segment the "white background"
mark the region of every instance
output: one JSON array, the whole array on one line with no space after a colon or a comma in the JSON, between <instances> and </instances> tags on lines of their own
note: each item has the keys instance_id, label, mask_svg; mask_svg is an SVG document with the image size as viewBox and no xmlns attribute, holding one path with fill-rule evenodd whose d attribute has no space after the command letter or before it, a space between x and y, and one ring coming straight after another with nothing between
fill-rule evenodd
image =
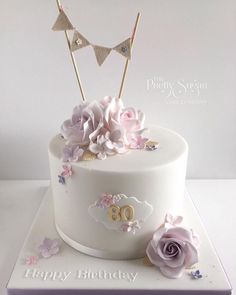
<instances>
[{"instance_id":1,"label":"white background","mask_svg":"<svg viewBox=\"0 0 236 295\"><path fill-rule=\"evenodd\" d=\"M124 103L143 109L147 116L147 121L174 129L185 137L190 147L188 170L188 178L236 178L236 1L220 0L199 1L195 0L99 0L64 0L63 5L74 26L93 43L112 47L130 36L137 12L141 11L142 15L135 42L132 58L123 95ZM81 101L63 32L52 32L51 28L58 14L55 0L0 0L0 178L5 179L9 178L42 179L49 178L47 151L48 142L53 135L59 132L61 123L71 115L72 108ZM100 69L97 64L91 47L76 52L87 100L99 99L105 95L117 95L125 59L113 51ZM161 93L161 89L147 88L147 82L155 76L175 84L173 93L168 97L170 90L169 86ZM201 83L200 93L195 89L185 91L186 83Z\"/></svg>"}]
</instances>

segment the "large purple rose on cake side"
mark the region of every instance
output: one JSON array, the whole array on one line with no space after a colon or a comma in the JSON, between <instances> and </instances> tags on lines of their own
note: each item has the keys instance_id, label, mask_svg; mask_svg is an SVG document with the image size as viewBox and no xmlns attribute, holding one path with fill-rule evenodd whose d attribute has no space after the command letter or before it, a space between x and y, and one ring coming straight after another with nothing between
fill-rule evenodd
<instances>
[{"instance_id":1,"label":"large purple rose on cake side","mask_svg":"<svg viewBox=\"0 0 236 295\"><path fill-rule=\"evenodd\" d=\"M198 262L198 247L199 243L197 237L193 232L193 231L177 225L179 221L175 223L170 221L169 215L167 216L163 225L155 232L151 241L150 241L146 250L147 255L151 263L158 267L162 273L164 275L170 278L180 278L185 268L189 268Z\"/></svg>"}]
</instances>

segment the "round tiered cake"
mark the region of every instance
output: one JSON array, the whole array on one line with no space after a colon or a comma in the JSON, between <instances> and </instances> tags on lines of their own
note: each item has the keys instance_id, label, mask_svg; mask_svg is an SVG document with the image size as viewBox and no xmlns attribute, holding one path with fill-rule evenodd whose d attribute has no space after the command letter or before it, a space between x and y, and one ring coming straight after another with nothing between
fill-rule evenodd
<instances>
[{"instance_id":1,"label":"round tiered cake","mask_svg":"<svg viewBox=\"0 0 236 295\"><path fill-rule=\"evenodd\" d=\"M58 233L64 241L76 249L87 254L110 259L129 259L143 257L154 232L162 223L167 213L180 214L182 210L188 149L186 141L178 134L170 130L155 126L144 127L144 117L143 113L132 108L124 108L123 104L120 99L106 97L101 102L84 103L75 108L71 119L64 122L61 129L61 134L54 137L50 142L49 153L51 176L51 183L53 195L55 212L55 222Z\"/></svg>"}]
</instances>

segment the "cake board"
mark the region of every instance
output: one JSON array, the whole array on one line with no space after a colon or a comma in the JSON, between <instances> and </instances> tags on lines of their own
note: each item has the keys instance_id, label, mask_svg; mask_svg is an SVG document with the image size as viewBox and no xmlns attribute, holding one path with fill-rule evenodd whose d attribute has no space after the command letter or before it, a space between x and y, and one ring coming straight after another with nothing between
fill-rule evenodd
<instances>
[{"instance_id":1,"label":"cake board","mask_svg":"<svg viewBox=\"0 0 236 295\"><path fill-rule=\"evenodd\" d=\"M114 295L123 294L140 294L144 295L153 294L159 295L200 294L202 295L209 294L225 295L232 294L232 289L226 274L212 244L200 219L196 209L187 193L185 199L184 217L188 224L198 232L201 241L200 256L200 262L192 269L188 269L180 279L169 279L163 276L156 267L144 265L143 259L131 260L105 260L82 254L61 241L60 252L56 255L46 259L41 258L35 264L29 265L25 264L25 259L30 255L37 253L37 247L45 237L52 238L60 238L54 226L54 218L51 192L50 187L44 197L40 207L14 267L12 274L7 286L7 294L12 295L50 295L57 294L80 295L95 294L99 295L104 294L110 294ZM191 271L199 269L202 275L201 279L194 279L191 275Z\"/></svg>"}]
</instances>

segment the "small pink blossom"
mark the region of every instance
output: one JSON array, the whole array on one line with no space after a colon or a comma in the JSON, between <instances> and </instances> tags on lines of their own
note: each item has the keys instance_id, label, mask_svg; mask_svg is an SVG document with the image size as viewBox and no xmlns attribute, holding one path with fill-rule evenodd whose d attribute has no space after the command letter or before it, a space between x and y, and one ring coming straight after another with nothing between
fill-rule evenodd
<instances>
[{"instance_id":1,"label":"small pink blossom","mask_svg":"<svg viewBox=\"0 0 236 295\"><path fill-rule=\"evenodd\" d=\"M103 208L107 208L114 204L115 204L115 200L112 194L102 194L98 201L97 200L96 206L99 207Z\"/></svg>"},{"instance_id":2,"label":"small pink blossom","mask_svg":"<svg viewBox=\"0 0 236 295\"><path fill-rule=\"evenodd\" d=\"M136 221L130 221L122 224L120 230L124 232L130 232L134 234L137 232L135 231L141 228L138 220L134 220Z\"/></svg>"},{"instance_id":3,"label":"small pink blossom","mask_svg":"<svg viewBox=\"0 0 236 295\"><path fill-rule=\"evenodd\" d=\"M183 217L181 216L172 216L174 215L167 213L169 214L166 214L165 218L164 223L168 223L173 226L179 225L183 220Z\"/></svg>"},{"instance_id":4,"label":"small pink blossom","mask_svg":"<svg viewBox=\"0 0 236 295\"><path fill-rule=\"evenodd\" d=\"M145 144L148 140L148 138L146 138L140 135L136 136L135 138L135 136L130 138L129 143L130 143L129 147L132 149L143 149L145 148Z\"/></svg>"},{"instance_id":5,"label":"small pink blossom","mask_svg":"<svg viewBox=\"0 0 236 295\"><path fill-rule=\"evenodd\" d=\"M38 247L39 251L43 258L49 258L54 255L55 255L59 252L60 248L59 243L60 245L60 241L57 239L53 239L45 238L40 246Z\"/></svg>"},{"instance_id":6,"label":"small pink blossom","mask_svg":"<svg viewBox=\"0 0 236 295\"><path fill-rule=\"evenodd\" d=\"M71 176L72 176L73 172L72 170L72 166L70 165L65 165L61 166L63 167L63 172L62 170L61 176L65 177L66 178L67 178Z\"/></svg>"},{"instance_id":7,"label":"small pink blossom","mask_svg":"<svg viewBox=\"0 0 236 295\"><path fill-rule=\"evenodd\" d=\"M31 256L27 256L25 260L25 264L28 265L34 265L38 263L39 257L36 255L29 255Z\"/></svg>"},{"instance_id":8,"label":"small pink blossom","mask_svg":"<svg viewBox=\"0 0 236 295\"><path fill-rule=\"evenodd\" d=\"M130 107L123 109L120 117L121 125L125 127L125 130L129 132L130 133L135 133L138 131L142 130L144 127L144 122L145 118L144 113L131 107Z\"/></svg>"}]
</instances>

